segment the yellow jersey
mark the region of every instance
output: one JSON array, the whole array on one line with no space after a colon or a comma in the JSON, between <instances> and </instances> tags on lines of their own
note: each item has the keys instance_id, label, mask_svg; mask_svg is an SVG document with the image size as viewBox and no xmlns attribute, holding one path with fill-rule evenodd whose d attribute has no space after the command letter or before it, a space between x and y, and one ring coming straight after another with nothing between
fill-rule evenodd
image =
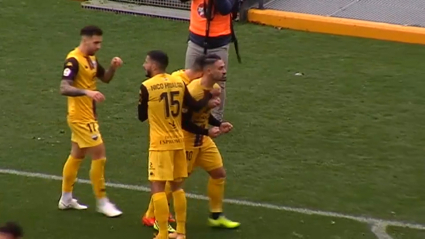
<instances>
[{"instance_id":1,"label":"yellow jersey","mask_svg":"<svg viewBox=\"0 0 425 239\"><path fill-rule=\"evenodd\" d=\"M62 78L63 79L72 81L72 86L79 89L96 90L97 86L96 77L103 75L105 71L103 67L98 62L96 56L92 56L84 55L77 47L75 49L69 52L65 60ZM88 96L68 97L67 98L67 103L68 107L67 114L68 121L73 122L82 122L95 121L97 120L96 105L95 101Z\"/></svg>"},{"instance_id":2,"label":"yellow jersey","mask_svg":"<svg viewBox=\"0 0 425 239\"><path fill-rule=\"evenodd\" d=\"M191 114L190 120L199 127L206 129L208 129L209 124L209 120L211 112L211 108L206 106L197 112L192 110L191 109L190 116ZM210 91L211 89L204 87L201 83L201 79L196 79L191 82L187 87L189 93L195 100L199 100L203 98L206 91ZM203 145L205 138L203 134L197 134L191 133L185 130L184 131L184 140L186 145L190 145L190 147L199 147ZM213 88L220 88L219 84L214 84Z\"/></svg>"},{"instance_id":3,"label":"yellow jersey","mask_svg":"<svg viewBox=\"0 0 425 239\"><path fill-rule=\"evenodd\" d=\"M184 103L186 87L182 80L177 77L164 73L165 74L159 74L145 81L141 85L139 95L139 120L140 118L140 112L142 108L146 110L150 129L150 143L149 150L173 150L184 149L183 133L182 126L182 116L181 112Z\"/></svg>"},{"instance_id":4,"label":"yellow jersey","mask_svg":"<svg viewBox=\"0 0 425 239\"><path fill-rule=\"evenodd\" d=\"M182 69L180 70L175 71L170 75L177 77L179 77L187 86L191 81L187 75L186 76L185 69Z\"/></svg>"}]
</instances>

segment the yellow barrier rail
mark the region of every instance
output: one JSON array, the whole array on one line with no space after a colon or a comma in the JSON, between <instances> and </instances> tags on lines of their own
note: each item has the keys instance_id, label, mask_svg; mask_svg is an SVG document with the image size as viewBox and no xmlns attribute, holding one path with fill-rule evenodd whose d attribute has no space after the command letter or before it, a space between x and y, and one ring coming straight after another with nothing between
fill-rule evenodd
<instances>
[{"instance_id":1,"label":"yellow barrier rail","mask_svg":"<svg viewBox=\"0 0 425 239\"><path fill-rule=\"evenodd\" d=\"M425 28L398 25L383 23L349 19L314 15L297 13L272 10L268 10L250 9L248 12L248 20L249 22L290 29L321 33L359 37L400 42L420 44L425 44Z\"/></svg>"}]
</instances>

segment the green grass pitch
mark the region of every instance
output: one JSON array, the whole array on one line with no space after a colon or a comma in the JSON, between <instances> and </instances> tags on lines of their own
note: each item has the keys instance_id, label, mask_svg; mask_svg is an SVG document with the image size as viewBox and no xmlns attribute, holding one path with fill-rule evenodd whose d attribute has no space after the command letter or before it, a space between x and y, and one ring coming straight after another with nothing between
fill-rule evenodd
<instances>
[{"instance_id":1,"label":"green grass pitch","mask_svg":"<svg viewBox=\"0 0 425 239\"><path fill-rule=\"evenodd\" d=\"M421 46L282 30L248 24L238 24L236 28L243 62L238 64L232 48L228 78L228 99L224 117L235 125L234 132L217 140L227 171L226 198L268 204L310 209L386 220L425 224L424 150L425 142L425 82L423 78L425 48ZM107 149L107 180L116 183L147 186L147 126L137 121L136 112L139 85L144 79L142 64L147 50L162 49L171 57L170 71L184 67L188 23L84 10L75 1L43 0L2 0L0 6L0 51L1 107L0 168L60 176L70 147L70 134L66 124L66 99L58 93L62 64L66 53L79 43L79 28L87 24L97 24L105 30L103 49L99 53L100 62L107 65L111 57L120 56L125 62L110 85L99 84L99 89L106 95L106 101L98 107L100 125ZM125 212L122 218L109 219L95 213L93 196L89 185L79 183L74 194L91 208L85 212L61 212L56 207L60 194L60 181L27 177L0 173L0 221L16 220L22 223L29 238L149 238L153 231L140 225L140 215L147 207L149 193L126 189L108 188L109 197ZM225 204L226 216L242 222L241 228L233 231L213 230L207 227L208 206L206 201L189 199L188 238L219 239L225 238L238 239L274 238L351 239L377 238L369 224L346 219L232 204ZM205 196L207 175L199 170L187 181L187 191ZM425 238L425 231L391 226L386 229L390 237L408 239ZM89 165L86 161L78 176L87 180Z\"/></svg>"}]
</instances>

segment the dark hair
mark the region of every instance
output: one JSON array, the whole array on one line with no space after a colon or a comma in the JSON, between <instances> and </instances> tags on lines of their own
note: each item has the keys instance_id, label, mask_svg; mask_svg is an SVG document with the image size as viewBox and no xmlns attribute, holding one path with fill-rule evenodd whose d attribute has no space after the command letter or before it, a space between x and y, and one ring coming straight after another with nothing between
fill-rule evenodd
<instances>
[{"instance_id":1,"label":"dark hair","mask_svg":"<svg viewBox=\"0 0 425 239\"><path fill-rule=\"evenodd\" d=\"M165 52L158 50L151 50L153 51L149 51L147 54L150 58L151 60L156 62L162 70L166 70L167 67L169 63L169 59L167 54Z\"/></svg>"},{"instance_id":2,"label":"dark hair","mask_svg":"<svg viewBox=\"0 0 425 239\"><path fill-rule=\"evenodd\" d=\"M194 66L198 66L201 69L205 69L205 67L215 64L217 61L221 60L221 57L216 54L206 54L208 55L203 55L196 57L195 61Z\"/></svg>"},{"instance_id":3,"label":"dark hair","mask_svg":"<svg viewBox=\"0 0 425 239\"><path fill-rule=\"evenodd\" d=\"M190 68L195 71L201 71L203 68L203 64L205 57L205 55L201 55L196 57L194 62L192 66Z\"/></svg>"},{"instance_id":4,"label":"dark hair","mask_svg":"<svg viewBox=\"0 0 425 239\"><path fill-rule=\"evenodd\" d=\"M0 227L0 233L2 233L6 234L11 235L15 238L18 238L23 237L23 231L20 225L14 222L7 222L4 226Z\"/></svg>"},{"instance_id":5,"label":"dark hair","mask_svg":"<svg viewBox=\"0 0 425 239\"><path fill-rule=\"evenodd\" d=\"M80 35L83 36L90 36L88 37L95 36L101 36L103 35L103 31L98 27L93 25L88 25L90 26L86 26L80 30Z\"/></svg>"}]
</instances>

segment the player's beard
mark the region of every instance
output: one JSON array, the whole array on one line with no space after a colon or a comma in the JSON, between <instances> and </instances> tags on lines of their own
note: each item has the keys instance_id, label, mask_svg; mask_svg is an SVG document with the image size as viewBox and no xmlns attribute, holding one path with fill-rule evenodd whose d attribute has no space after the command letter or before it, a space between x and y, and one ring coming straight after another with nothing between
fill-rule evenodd
<instances>
[{"instance_id":1,"label":"player's beard","mask_svg":"<svg viewBox=\"0 0 425 239\"><path fill-rule=\"evenodd\" d=\"M220 82L226 81L227 77L226 73L225 75L224 73L220 78L215 81Z\"/></svg>"},{"instance_id":2,"label":"player's beard","mask_svg":"<svg viewBox=\"0 0 425 239\"><path fill-rule=\"evenodd\" d=\"M87 54L91 56L94 56L98 49L94 48L92 48L88 47L88 51Z\"/></svg>"},{"instance_id":3,"label":"player's beard","mask_svg":"<svg viewBox=\"0 0 425 239\"><path fill-rule=\"evenodd\" d=\"M148 70L145 69L145 76L149 78L153 77L152 76L152 73Z\"/></svg>"},{"instance_id":4,"label":"player's beard","mask_svg":"<svg viewBox=\"0 0 425 239\"><path fill-rule=\"evenodd\" d=\"M96 52L96 50L90 50L88 53L89 56L94 56Z\"/></svg>"}]
</instances>

